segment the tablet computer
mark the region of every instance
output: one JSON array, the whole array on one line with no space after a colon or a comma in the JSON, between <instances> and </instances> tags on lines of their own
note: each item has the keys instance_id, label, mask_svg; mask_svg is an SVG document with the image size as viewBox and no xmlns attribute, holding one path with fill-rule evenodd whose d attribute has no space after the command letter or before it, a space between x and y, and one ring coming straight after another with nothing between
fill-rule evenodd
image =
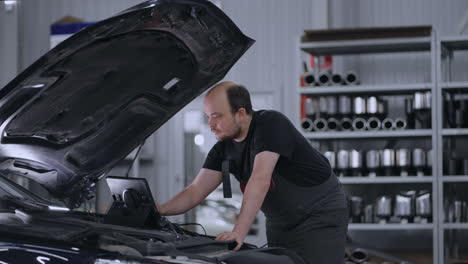
<instances>
[{"instance_id":1,"label":"tablet computer","mask_svg":"<svg viewBox=\"0 0 468 264\"><path fill-rule=\"evenodd\" d=\"M113 202L107 214L107 223L136 227L157 227L161 218L160 214L158 211L146 178L133 178L125 177L109 176L105 179L108 185L112 196Z\"/></svg>"}]
</instances>

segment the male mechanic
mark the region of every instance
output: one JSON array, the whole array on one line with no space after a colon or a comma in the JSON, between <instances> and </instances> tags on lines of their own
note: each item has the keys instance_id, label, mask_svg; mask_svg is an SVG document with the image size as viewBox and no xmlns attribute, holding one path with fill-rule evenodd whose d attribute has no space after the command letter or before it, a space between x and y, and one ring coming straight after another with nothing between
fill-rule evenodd
<instances>
[{"instance_id":1,"label":"male mechanic","mask_svg":"<svg viewBox=\"0 0 468 264\"><path fill-rule=\"evenodd\" d=\"M222 164L228 162L228 169L240 183L241 189L244 193L241 210L236 224L232 231L219 234L216 240L235 240L237 244L236 251L240 248L259 210L265 214L268 245L272 247L284 247L294 251L309 263L322 263L331 264L344 262L344 251L348 216L345 196L336 177L332 172L328 160L315 149L310 144L284 115L278 112L265 110L257 111L252 110L249 92L241 85L230 82L221 82L209 91L204 99L204 110L210 127L218 141L210 151L202 168L192 183L169 201L159 206L162 215L182 214L200 204L222 181Z\"/></svg>"}]
</instances>

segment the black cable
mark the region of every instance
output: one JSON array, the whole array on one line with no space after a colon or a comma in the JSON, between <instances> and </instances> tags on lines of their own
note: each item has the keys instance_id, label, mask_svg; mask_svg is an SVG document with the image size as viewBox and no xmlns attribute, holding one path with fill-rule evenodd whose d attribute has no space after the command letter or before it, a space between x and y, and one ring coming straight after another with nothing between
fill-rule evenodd
<instances>
[{"instance_id":1,"label":"black cable","mask_svg":"<svg viewBox=\"0 0 468 264\"><path fill-rule=\"evenodd\" d=\"M207 235L207 233L204 227L202 227L204 226L198 223L185 223L183 224L176 224L180 226L192 225L196 225L200 226L203 230L204 231L204 235Z\"/></svg>"},{"instance_id":2,"label":"black cable","mask_svg":"<svg viewBox=\"0 0 468 264\"><path fill-rule=\"evenodd\" d=\"M263 245L259 248L263 248L267 246L269 244L267 243Z\"/></svg>"},{"instance_id":3,"label":"black cable","mask_svg":"<svg viewBox=\"0 0 468 264\"><path fill-rule=\"evenodd\" d=\"M125 177L129 178L129 174L131 170L133 167L133 165L137 158L145 142L145 139L139 146L135 155L130 164L126 174L125 173Z\"/></svg>"}]
</instances>

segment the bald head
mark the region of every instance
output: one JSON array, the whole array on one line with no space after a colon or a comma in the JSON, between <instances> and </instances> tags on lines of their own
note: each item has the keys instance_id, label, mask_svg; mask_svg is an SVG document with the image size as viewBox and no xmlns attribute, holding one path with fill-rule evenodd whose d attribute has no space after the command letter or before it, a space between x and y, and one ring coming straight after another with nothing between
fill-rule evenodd
<instances>
[{"instance_id":1,"label":"bald head","mask_svg":"<svg viewBox=\"0 0 468 264\"><path fill-rule=\"evenodd\" d=\"M221 82L212 88L206 95L204 99L204 112L207 117L209 126L211 130L215 135L218 140L228 140L233 139L237 141L241 141L246 137L252 116L252 109L249 92L247 90L244 86L231 82Z\"/></svg>"},{"instance_id":2,"label":"bald head","mask_svg":"<svg viewBox=\"0 0 468 264\"><path fill-rule=\"evenodd\" d=\"M252 106L249 93L247 89L242 85L230 81L227 81L216 84L211 90L209 90L205 97L205 101L209 100L210 101L214 100L218 101L222 101L224 103L228 103L232 113L237 112L240 108L244 108L247 114L250 115L252 111Z\"/></svg>"}]
</instances>

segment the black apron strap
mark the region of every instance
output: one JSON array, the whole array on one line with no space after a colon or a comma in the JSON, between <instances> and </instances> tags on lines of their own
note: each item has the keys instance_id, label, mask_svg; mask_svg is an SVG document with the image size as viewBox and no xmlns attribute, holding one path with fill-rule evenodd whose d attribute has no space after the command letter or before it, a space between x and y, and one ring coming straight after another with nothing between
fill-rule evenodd
<instances>
[{"instance_id":1,"label":"black apron strap","mask_svg":"<svg viewBox=\"0 0 468 264\"><path fill-rule=\"evenodd\" d=\"M222 163L222 174L223 188L223 192L224 198L232 198L232 194L230 178L229 167L229 160L224 160Z\"/></svg>"}]
</instances>

